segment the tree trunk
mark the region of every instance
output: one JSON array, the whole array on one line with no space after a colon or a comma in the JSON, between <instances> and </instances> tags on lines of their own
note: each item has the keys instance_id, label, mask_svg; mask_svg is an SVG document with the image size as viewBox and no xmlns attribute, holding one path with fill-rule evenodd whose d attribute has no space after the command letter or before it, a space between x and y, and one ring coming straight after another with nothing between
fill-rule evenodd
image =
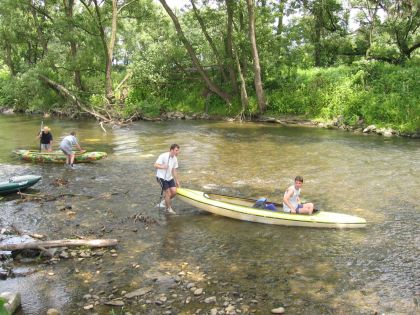
<instances>
[{"instance_id":1,"label":"tree trunk","mask_svg":"<svg viewBox=\"0 0 420 315\"><path fill-rule=\"evenodd\" d=\"M77 88L82 91L84 90L83 83L82 85L81 73L77 65L75 65L76 60L77 56L77 45L75 41L71 36L72 36L74 31L73 22L73 16L74 0L63 0L63 2L67 18L68 18L68 24L70 35L70 53L72 61L72 66L74 73L74 83Z\"/></svg>"},{"instance_id":2,"label":"tree trunk","mask_svg":"<svg viewBox=\"0 0 420 315\"><path fill-rule=\"evenodd\" d=\"M223 99L226 103L230 105L231 101L231 96L227 93L222 90L210 79L204 70L200 62L197 57L193 47L188 41L183 32L180 24L177 18L167 4L165 0L159 0L162 5L172 20L174 24L175 28L180 39L183 43L193 63L202 77L206 84L209 89Z\"/></svg>"},{"instance_id":3,"label":"tree trunk","mask_svg":"<svg viewBox=\"0 0 420 315\"><path fill-rule=\"evenodd\" d=\"M47 52L48 48L47 41L43 32L43 28L38 19L38 15L35 8L35 3L34 5L33 0L29 0L30 2L29 6L30 4L31 11L34 21L36 28L38 40L40 41L43 50L42 53L42 58ZM38 60L35 60L35 64L37 61Z\"/></svg>"},{"instance_id":4,"label":"tree trunk","mask_svg":"<svg viewBox=\"0 0 420 315\"><path fill-rule=\"evenodd\" d=\"M317 0L314 4L313 11L313 15L315 22L313 39L314 49L314 63L315 67L320 67L321 65L321 35L323 24L322 7L322 3L320 3L320 0Z\"/></svg>"},{"instance_id":5,"label":"tree trunk","mask_svg":"<svg viewBox=\"0 0 420 315\"><path fill-rule=\"evenodd\" d=\"M107 61L108 66L106 74L107 83L106 85L106 89L107 93L106 96L111 103L113 103L114 97L111 73L112 75L112 63L114 47L115 47L117 28L117 17L118 15L117 0L112 0L112 20L111 33L110 40L108 48L108 63Z\"/></svg>"},{"instance_id":6,"label":"tree trunk","mask_svg":"<svg viewBox=\"0 0 420 315\"><path fill-rule=\"evenodd\" d=\"M61 247L82 246L90 247L94 248L101 247L110 247L118 245L118 240L114 239L96 239L92 240L74 239L65 239L63 240L42 241L26 242L28 243L9 244L0 244L0 250L6 251L10 251L28 249L38 249L43 248L41 249Z\"/></svg>"},{"instance_id":7,"label":"tree trunk","mask_svg":"<svg viewBox=\"0 0 420 315\"><path fill-rule=\"evenodd\" d=\"M363 11L362 11L365 15L365 17L369 24L368 31L368 47L365 54L366 59L369 59L373 40L373 33L374 31L376 18L378 9L379 9L379 4L377 3L372 3L373 7L369 6L372 4L369 2L366 3L367 7L366 6L367 14Z\"/></svg>"},{"instance_id":8,"label":"tree trunk","mask_svg":"<svg viewBox=\"0 0 420 315\"><path fill-rule=\"evenodd\" d=\"M5 52L6 54L5 59L6 63L10 70L11 75L14 76L16 75L16 71L14 65L12 55L12 49L11 45L9 41L8 40L5 44Z\"/></svg>"},{"instance_id":9,"label":"tree trunk","mask_svg":"<svg viewBox=\"0 0 420 315\"><path fill-rule=\"evenodd\" d=\"M241 97L242 113L245 113L246 109L248 108L249 102L247 93L245 80L240 64L238 55L235 49L235 60L240 81L240 91Z\"/></svg>"},{"instance_id":10,"label":"tree trunk","mask_svg":"<svg viewBox=\"0 0 420 315\"><path fill-rule=\"evenodd\" d=\"M253 60L254 70L254 82L256 93L260 114L264 114L266 107L266 102L262 83L261 76L261 72L258 51L256 42L255 27L255 22L254 7L255 5L254 0L247 0L249 32L249 37L251 44L251 48Z\"/></svg>"},{"instance_id":11,"label":"tree trunk","mask_svg":"<svg viewBox=\"0 0 420 315\"><path fill-rule=\"evenodd\" d=\"M279 0L278 9L278 19L276 33L276 34L279 38L283 31L283 22L284 12L285 2L286 4L287 0Z\"/></svg>"},{"instance_id":12,"label":"tree trunk","mask_svg":"<svg viewBox=\"0 0 420 315\"><path fill-rule=\"evenodd\" d=\"M108 46L104 27L102 21L102 16L100 12L100 8L96 0L92 0L95 6L95 11L97 19L97 24L104 51L105 59L105 93L106 97L111 104L114 102L114 96L112 84L112 55L115 41L116 33L116 28L117 12L116 5L117 0L112 0L113 11L112 14L112 19L111 36L110 45Z\"/></svg>"},{"instance_id":13,"label":"tree trunk","mask_svg":"<svg viewBox=\"0 0 420 315\"><path fill-rule=\"evenodd\" d=\"M235 63L235 58L233 54L233 40L232 36L233 32L233 17L234 13L233 4L233 0L226 0L225 3L226 3L227 15L227 28L226 43L226 47L227 55L229 59L228 67L229 75L233 91L236 96L238 93L238 91L237 76L234 69L232 65Z\"/></svg>"},{"instance_id":14,"label":"tree trunk","mask_svg":"<svg viewBox=\"0 0 420 315\"><path fill-rule=\"evenodd\" d=\"M200 15L198 10L195 4L195 0L190 0L190 1L192 5L194 14L195 14L196 18L199 23L203 33L209 44L216 58L218 66L220 70L222 76L225 82L229 81L228 80L223 66L223 62L221 57L212 39L208 33L204 22Z\"/></svg>"},{"instance_id":15,"label":"tree trunk","mask_svg":"<svg viewBox=\"0 0 420 315\"><path fill-rule=\"evenodd\" d=\"M81 101L66 88L58 83L55 82L51 80L47 77L42 75L38 75L41 81L42 81L57 92L60 95L66 99L71 101L74 105L76 105L78 109L82 111L90 114L100 120L107 122L112 122L112 119L104 116L100 114L93 110L89 110L85 105L83 105Z\"/></svg>"}]
</instances>

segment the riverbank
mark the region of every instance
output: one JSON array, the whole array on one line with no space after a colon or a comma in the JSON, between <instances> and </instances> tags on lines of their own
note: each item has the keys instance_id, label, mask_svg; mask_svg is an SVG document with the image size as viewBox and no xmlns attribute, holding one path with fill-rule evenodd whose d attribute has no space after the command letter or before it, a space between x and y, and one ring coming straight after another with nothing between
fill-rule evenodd
<instances>
[{"instance_id":1,"label":"riverbank","mask_svg":"<svg viewBox=\"0 0 420 315\"><path fill-rule=\"evenodd\" d=\"M389 137L397 136L415 139L420 139L420 131L411 133L409 132L403 132L387 127L378 127L375 125L366 125L363 120L359 120L355 125L349 125L345 123L342 117L340 117L330 120L311 119L299 116L289 115L284 115L280 116L270 116L248 117L243 117L241 121L252 122L258 122L279 124L287 126L301 126L321 128L351 132L359 134L375 134L380 136ZM192 114L179 111L172 112L166 112L158 116L150 116L142 115L138 117L134 117L133 121L143 120L148 121L186 120L210 120L214 121L218 120L223 121L238 121L239 117L229 117L218 115L209 115L205 113L200 113ZM40 112L27 112L23 113L17 112L19 114L53 116L63 117L63 115L47 114ZM7 115L11 115L16 114L14 110L10 108L0 108L0 113ZM90 117L85 113L81 113L77 116Z\"/></svg>"},{"instance_id":2,"label":"riverbank","mask_svg":"<svg viewBox=\"0 0 420 315\"><path fill-rule=\"evenodd\" d=\"M302 117L289 115L291 116L279 116L275 117L269 116L263 116L251 118L245 118L244 121L251 122L259 122L279 124L287 126L301 126L322 128L340 130L362 134L374 134L386 137L398 136L416 139L420 139L420 133L414 133L400 132L388 127L378 127L375 125L366 125L362 119L355 125L348 125L344 123L342 117L340 117L330 121L315 119L309 119ZM163 114L159 117L151 118L141 118L144 120L158 121L180 119L191 120L195 119L208 120L214 120L237 121L238 118L211 116L205 114L191 115L185 114L181 112L171 112Z\"/></svg>"}]
</instances>

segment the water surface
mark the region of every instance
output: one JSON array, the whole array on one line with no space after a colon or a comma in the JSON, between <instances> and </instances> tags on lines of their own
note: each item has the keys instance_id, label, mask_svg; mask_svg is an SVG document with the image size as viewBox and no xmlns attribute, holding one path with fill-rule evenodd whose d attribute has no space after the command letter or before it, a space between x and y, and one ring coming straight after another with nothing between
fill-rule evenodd
<instances>
[{"instance_id":1,"label":"water surface","mask_svg":"<svg viewBox=\"0 0 420 315\"><path fill-rule=\"evenodd\" d=\"M14 116L0 116L0 179L22 174L42 174L43 180L28 192L54 195L75 194L52 202L18 202L18 197L10 196L0 201L2 227L13 224L23 229L48 235L49 240L79 236L88 237L117 238L120 243L117 249L118 257L112 257L107 250L100 258L62 260L56 264L44 266L32 266L40 271L25 277L19 277L0 282L0 291L13 290L22 292L23 314L40 314L53 306L66 314L83 312L83 295L89 292L120 296L120 291L131 291L151 284L157 294L177 294L175 289L155 280L160 275L176 275L185 269L188 280L205 288L205 295L240 297L236 305L247 304L258 314L267 314L273 308L283 304L289 314L416 314L419 295L419 197L420 141L401 138L389 138L302 127L287 127L271 124L193 121L141 122L125 127L110 129L105 134L96 122L51 119L43 122L52 129L56 148L60 138L75 130L83 148L93 151L106 151L110 157L96 163L79 165L74 172L61 165L25 163L15 159L10 152L17 148L37 148L36 134L40 127L40 119L36 117ZM166 216L154 207L159 200L160 189L155 180L153 165L158 155L167 150L172 143L180 144L179 169L181 185L189 188L246 197L266 197L277 202L296 174L304 177L303 196L322 209L364 217L368 222L366 229L354 230L319 229L275 226L237 221L204 213L178 200L173 204L178 216ZM213 306L193 299L188 305L178 297L171 297L172 314L194 314L198 308L207 314ZM162 314L165 306L134 304L126 305L125 310L142 314ZM134 222L133 216L141 213L160 222L147 227L141 222ZM69 185L57 187L53 185L57 177L69 180ZM97 305L96 312L107 315L111 308ZM61 209L71 204L73 215Z\"/></svg>"}]
</instances>

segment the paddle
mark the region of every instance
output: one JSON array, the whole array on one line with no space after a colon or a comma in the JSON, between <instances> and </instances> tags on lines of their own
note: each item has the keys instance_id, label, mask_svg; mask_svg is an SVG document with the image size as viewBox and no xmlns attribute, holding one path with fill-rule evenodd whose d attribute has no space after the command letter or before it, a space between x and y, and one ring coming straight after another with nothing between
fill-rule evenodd
<instances>
[{"instance_id":1,"label":"paddle","mask_svg":"<svg viewBox=\"0 0 420 315\"><path fill-rule=\"evenodd\" d=\"M40 136L40 141L39 148L39 152L41 152L42 146L41 140L43 128L43 120L41 121Z\"/></svg>"},{"instance_id":2,"label":"paddle","mask_svg":"<svg viewBox=\"0 0 420 315\"><path fill-rule=\"evenodd\" d=\"M219 194L214 194L210 192L204 194L216 195L224 197L231 198L236 199L234 198L239 198L243 200L245 200L249 202L255 203L258 200L256 199L250 198L246 198L229 195ZM269 202L275 205L276 207L281 208L282 208L283 205L282 202ZM318 212L321 210L319 209L314 206L313 213ZM305 203L304 199L301 199L301 202L304 203Z\"/></svg>"}]
</instances>

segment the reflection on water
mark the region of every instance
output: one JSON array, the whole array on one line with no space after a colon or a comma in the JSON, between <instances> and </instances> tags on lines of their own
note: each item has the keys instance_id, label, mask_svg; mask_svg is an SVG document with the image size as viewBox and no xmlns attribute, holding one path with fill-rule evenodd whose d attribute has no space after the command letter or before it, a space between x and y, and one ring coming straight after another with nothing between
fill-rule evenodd
<instances>
[{"instance_id":1,"label":"reflection on water","mask_svg":"<svg viewBox=\"0 0 420 315\"><path fill-rule=\"evenodd\" d=\"M109 158L96 163L79 165L77 170L71 171L60 165L27 164L14 159L9 153L16 148L37 148L35 136L41 122L34 118L18 116L0 116L0 178L29 173L43 175L43 180L31 191L54 195L69 193L74 195L53 202L35 203L17 203L14 195L0 201L2 225L14 224L25 229L48 235L50 239L80 236L119 238L118 257L107 255L93 259L66 259L33 275L0 282L0 290L18 290L22 292L24 314L40 314L52 306L70 314L83 308L82 296L90 291L110 293L116 290L130 291L153 283L158 293L170 290L167 281L153 281L158 273L176 275L185 267L190 281L198 282L205 278L206 296L236 293L247 301L257 299L256 314L267 314L271 308L283 305L290 314L306 313L311 314L415 313L415 302L418 297L418 244L420 146L418 140L348 134L344 132L263 124L214 122L141 122L119 129L109 129L106 135L95 122L53 120L45 122L52 130L56 145L61 138L74 128L83 147L89 150L107 151ZM158 155L167 150L173 142L181 146L179 175L183 187L248 197L265 196L272 200L280 200L284 189L298 173L304 177L303 196L323 209L361 216L368 220L368 228L360 230L330 230L274 226L242 222L206 214L179 201L174 201L178 216L168 218L154 207L159 200L160 188L155 182L153 164ZM175 299L172 310L189 314L202 307L208 312L212 305L188 304ZM158 220L159 224L147 226L132 219L139 212ZM55 178L69 179L69 185L57 187L52 184ZM69 203L72 207L73 215L61 210ZM54 276L47 275L52 269Z\"/></svg>"}]
</instances>

